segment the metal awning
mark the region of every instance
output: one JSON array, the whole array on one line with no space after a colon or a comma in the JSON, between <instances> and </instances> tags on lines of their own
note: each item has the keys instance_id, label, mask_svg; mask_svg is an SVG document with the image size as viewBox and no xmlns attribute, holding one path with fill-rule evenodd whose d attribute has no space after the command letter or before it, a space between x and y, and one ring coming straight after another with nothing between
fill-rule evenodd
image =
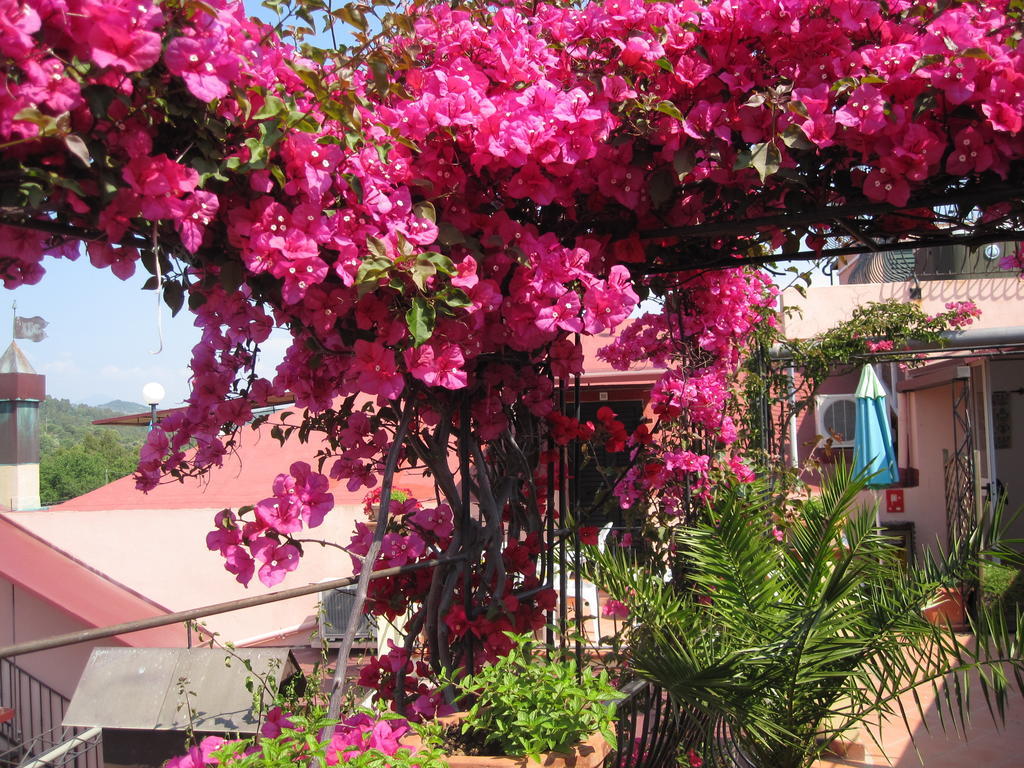
<instances>
[{"instance_id":1,"label":"metal awning","mask_svg":"<svg viewBox=\"0 0 1024 768\"><path fill-rule=\"evenodd\" d=\"M179 731L191 727L200 732L255 733L258 725L253 693L246 687L246 679L258 676L268 680L273 676L275 692L283 680L300 669L288 648L262 648L225 650L213 649L102 647L93 650L63 720L63 726L94 727L155 731ZM269 706L271 696L265 690L264 701Z\"/></svg>"}]
</instances>

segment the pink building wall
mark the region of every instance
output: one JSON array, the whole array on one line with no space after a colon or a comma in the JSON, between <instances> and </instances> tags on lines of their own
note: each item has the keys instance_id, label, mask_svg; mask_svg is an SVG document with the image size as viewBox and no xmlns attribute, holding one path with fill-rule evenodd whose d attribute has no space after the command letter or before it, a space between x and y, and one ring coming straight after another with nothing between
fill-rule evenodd
<instances>
[{"instance_id":1,"label":"pink building wall","mask_svg":"<svg viewBox=\"0 0 1024 768\"><path fill-rule=\"evenodd\" d=\"M857 307L868 303L892 299L911 304L910 282L888 283L858 284L813 287L808 289L806 298L794 290L783 293L783 306L799 307L800 311L784 318L783 327L787 338L807 339L849 317ZM920 283L922 292L920 307L927 313L942 312L947 302L973 300L982 310L982 316L970 327L975 328L991 328L1024 325L1024 281L1015 276L993 278L961 280L924 281Z\"/></svg>"},{"instance_id":2,"label":"pink building wall","mask_svg":"<svg viewBox=\"0 0 1024 768\"><path fill-rule=\"evenodd\" d=\"M5 645L88 629L87 625L9 581L0 577L0 641ZM89 655L95 646L124 645L115 638L78 644L16 657L13 661L21 669L68 698L72 695Z\"/></svg>"},{"instance_id":3,"label":"pink building wall","mask_svg":"<svg viewBox=\"0 0 1024 768\"><path fill-rule=\"evenodd\" d=\"M896 438L899 466L918 470L919 484L903 488L904 514L888 514L883 492L863 494L865 503L879 502L880 523L914 522L917 550L939 543L945 548L947 533L943 449L953 452L952 415L952 385L936 380L935 386L897 394L899 417ZM808 339L850 317L856 308L871 302L891 300L910 303L911 282L893 282L812 287L805 297L794 291L784 293L782 305L800 309L787 315L782 324L788 338ZM970 329L1017 327L1024 326L1024 281L1013 275L975 279L922 281L919 305L926 314L942 312L947 302L972 300L983 312ZM1024 383L1024 360L995 358L985 361L965 357L959 365L973 365L972 385L976 396L974 413L975 435L982 455L982 482L989 481L987 455L989 437L985 415L991 391L1019 389ZM1011 395L1013 448L993 452L996 476L1003 480L1010 492L1010 509L1017 509L1024 501L1024 471L1024 396ZM799 436L801 461L810 454L805 445L815 433L815 414L812 408L800 419ZM822 393L852 393L857 383L833 378L823 386ZM1024 520L1019 520L1014 535L1024 535ZM887 365L878 369L888 386ZM980 372L988 370L988 378Z\"/></svg>"},{"instance_id":4,"label":"pink building wall","mask_svg":"<svg viewBox=\"0 0 1024 768\"><path fill-rule=\"evenodd\" d=\"M909 393L905 400L909 413L901 420L907 432L908 445L906 460L910 466L918 470L920 481L918 485L903 489L906 511L902 514L886 514L883 503L879 520L884 523L914 522L918 551L938 543L946 547L946 513L943 460L943 449L953 451L953 438L951 420L952 398L951 385L946 385ZM940 413L947 418L939 418Z\"/></svg>"}]
</instances>

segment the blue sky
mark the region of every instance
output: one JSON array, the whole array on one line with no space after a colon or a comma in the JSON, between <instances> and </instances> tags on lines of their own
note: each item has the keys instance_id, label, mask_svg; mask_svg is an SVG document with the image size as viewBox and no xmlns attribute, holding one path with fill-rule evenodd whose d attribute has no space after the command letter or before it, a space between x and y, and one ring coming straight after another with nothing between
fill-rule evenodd
<instances>
[{"instance_id":1,"label":"blue sky","mask_svg":"<svg viewBox=\"0 0 1024 768\"><path fill-rule=\"evenodd\" d=\"M47 337L38 343L20 339L18 343L38 373L45 374L47 395L93 406L117 399L142 403L142 386L154 380L165 388L167 395L161 406L172 407L187 397L191 348L199 341L200 332L187 308L173 318L165 305L160 308L163 348L157 314L156 293L140 289L148 274L140 268L131 280L123 282L106 269L95 269L84 256L74 263L60 259L45 259L46 274L39 284L2 292L0 343L5 349L12 337L12 303L17 302L17 314L24 317L41 316L48 322ZM259 367L262 374L271 376L287 344L287 334L277 331L264 346L265 363Z\"/></svg>"},{"instance_id":2,"label":"blue sky","mask_svg":"<svg viewBox=\"0 0 1024 768\"><path fill-rule=\"evenodd\" d=\"M163 351L160 347L155 292L140 290L147 275L137 273L130 281L122 282L107 270L95 269L84 256L74 263L60 259L45 259L46 274L38 285L3 292L3 326L0 341L5 347L11 336L12 303L16 301L18 316L42 316L49 324L46 338L40 342L18 341L36 371L45 375L48 395L94 405L116 399L142 402L141 387L150 380L161 383L167 392L166 405L177 405L187 394L189 350L199 340L199 331L192 324L193 318L185 310L172 320L169 310L163 307Z\"/></svg>"}]
</instances>

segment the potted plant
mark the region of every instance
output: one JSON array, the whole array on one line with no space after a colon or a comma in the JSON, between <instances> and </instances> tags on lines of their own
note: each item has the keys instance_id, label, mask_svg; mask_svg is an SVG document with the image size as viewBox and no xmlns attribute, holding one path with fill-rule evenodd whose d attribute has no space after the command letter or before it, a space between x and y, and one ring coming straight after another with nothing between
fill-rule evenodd
<instances>
[{"instance_id":1,"label":"potted plant","mask_svg":"<svg viewBox=\"0 0 1024 768\"><path fill-rule=\"evenodd\" d=\"M953 680L934 704L943 711L942 723L962 724L965 714L962 691L970 674L980 673L992 713L1003 712L1010 679L1024 680L1024 629L1008 629L1000 613L983 606L973 626L976 642L963 645L945 624L931 624L922 613L940 589L969 581L988 550L1009 558L1019 557L997 541L998 519L985 521L950 552L926 556L920 567L901 564L895 545L876 527L874 510L854 507L863 483L840 468L815 499L794 510L758 483L721 489L710 502L701 521L678 530L674 547L684 566L685 581L666 584L659 574L624 551L592 552L592 580L630 608L627 655L634 671L664 687L706 727L695 745L703 757L743 758L748 764L776 768L805 768L847 733L880 714L907 717L899 698L921 685Z\"/></svg>"},{"instance_id":2,"label":"potted plant","mask_svg":"<svg viewBox=\"0 0 1024 768\"><path fill-rule=\"evenodd\" d=\"M578 668L575 660L551 658L539 649L531 636L509 634L515 645L509 654L458 681L458 702L472 700L466 711L438 720L437 733L450 768L593 768L601 763L614 742L615 701L621 696L609 682L607 673Z\"/></svg>"}]
</instances>

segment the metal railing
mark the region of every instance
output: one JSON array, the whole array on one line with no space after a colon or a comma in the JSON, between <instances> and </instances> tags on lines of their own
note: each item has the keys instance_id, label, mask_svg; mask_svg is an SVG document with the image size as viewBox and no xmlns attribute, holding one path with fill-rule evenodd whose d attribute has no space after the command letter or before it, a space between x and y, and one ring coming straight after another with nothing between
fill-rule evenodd
<instances>
[{"instance_id":1,"label":"metal railing","mask_svg":"<svg viewBox=\"0 0 1024 768\"><path fill-rule=\"evenodd\" d=\"M0 706L13 709L14 717L0 725L0 768L14 768L40 765L59 766L72 766L76 768L99 768L102 764L99 732L82 735L86 729L63 727L62 721L69 703L68 699L8 659L0 659Z\"/></svg>"}]
</instances>

